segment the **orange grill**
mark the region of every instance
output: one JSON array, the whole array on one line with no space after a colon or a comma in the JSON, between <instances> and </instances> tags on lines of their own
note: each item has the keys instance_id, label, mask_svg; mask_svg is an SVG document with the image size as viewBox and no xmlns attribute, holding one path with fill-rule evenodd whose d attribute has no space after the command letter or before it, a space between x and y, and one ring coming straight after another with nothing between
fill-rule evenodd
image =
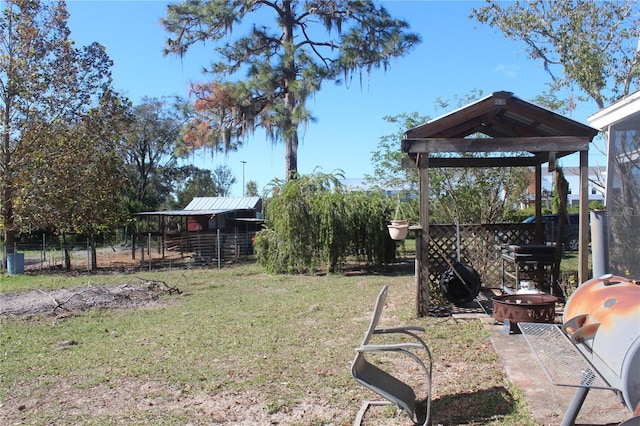
<instances>
[{"instance_id":1,"label":"orange grill","mask_svg":"<svg viewBox=\"0 0 640 426\"><path fill-rule=\"evenodd\" d=\"M640 281L613 275L608 275L590 280L579 286L566 303L563 319L563 330L587 359L609 384L621 392L626 406L633 411L640 402Z\"/></svg>"},{"instance_id":2,"label":"orange grill","mask_svg":"<svg viewBox=\"0 0 640 426\"><path fill-rule=\"evenodd\" d=\"M630 411L640 410L640 281L608 274L588 281L579 286L566 302L562 325L521 322L518 326L552 383L559 385L576 387L576 391L560 426L573 426L590 388L613 390ZM640 417L634 414L629 425L640 426Z\"/></svg>"}]
</instances>

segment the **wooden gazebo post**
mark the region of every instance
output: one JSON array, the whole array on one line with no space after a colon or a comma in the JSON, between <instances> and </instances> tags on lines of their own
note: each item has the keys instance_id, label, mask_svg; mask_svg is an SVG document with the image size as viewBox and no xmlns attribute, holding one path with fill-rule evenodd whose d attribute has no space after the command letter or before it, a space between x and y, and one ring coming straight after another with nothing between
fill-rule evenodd
<instances>
[{"instance_id":1,"label":"wooden gazebo post","mask_svg":"<svg viewBox=\"0 0 640 426\"><path fill-rule=\"evenodd\" d=\"M536 164L535 167L534 180L535 178L535 204L534 202L535 210L536 221L535 225L536 243L542 243L544 234L544 225L542 222L542 205L541 201L542 197L542 164Z\"/></svg>"},{"instance_id":2,"label":"wooden gazebo post","mask_svg":"<svg viewBox=\"0 0 640 426\"><path fill-rule=\"evenodd\" d=\"M578 274L578 283L584 283L588 278L588 253L589 231L588 219L589 215L588 208L588 151L580 151L580 183L579 206L579 245Z\"/></svg>"},{"instance_id":3,"label":"wooden gazebo post","mask_svg":"<svg viewBox=\"0 0 640 426\"><path fill-rule=\"evenodd\" d=\"M417 164L419 168L419 214L420 226L422 230L418 235L420 236L419 241L416 241L416 247L420 246L420 258L418 258L416 253L416 263L417 267L416 276L416 309L416 315L419 317L423 315L428 315L428 303L425 311L423 311L420 294L425 294L427 302L429 299L429 263L422 260L428 257L429 231L429 220L428 197L429 192L428 177L428 155L419 155L417 159ZM424 252L426 256L422 255Z\"/></svg>"}]
</instances>

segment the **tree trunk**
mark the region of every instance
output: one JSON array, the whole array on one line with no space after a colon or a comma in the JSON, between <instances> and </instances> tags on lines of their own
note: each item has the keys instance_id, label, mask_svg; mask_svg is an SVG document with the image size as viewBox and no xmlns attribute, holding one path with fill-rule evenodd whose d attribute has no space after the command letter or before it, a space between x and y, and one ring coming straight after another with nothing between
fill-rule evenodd
<instances>
[{"instance_id":1,"label":"tree trunk","mask_svg":"<svg viewBox=\"0 0 640 426\"><path fill-rule=\"evenodd\" d=\"M67 271L71 271L71 260L69 247L65 244L63 248L64 265L64 269Z\"/></svg>"},{"instance_id":2,"label":"tree trunk","mask_svg":"<svg viewBox=\"0 0 640 426\"><path fill-rule=\"evenodd\" d=\"M7 270L7 254L14 253L15 239L15 233L9 230L5 230L4 235L4 251L3 249L4 255L2 261L2 267ZM6 219L4 222L6 223Z\"/></svg>"},{"instance_id":3,"label":"tree trunk","mask_svg":"<svg viewBox=\"0 0 640 426\"><path fill-rule=\"evenodd\" d=\"M2 261L3 268L7 269L7 255L15 252L15 236L13 212L13 201L10 194L11 194L10 183L5 182L2 194L2 224L4 228L4 249L3 251L4 255Z\"/></svg>"},{"instance_id":4,"label":"tree trunk","mask_svg":"<svg viewBox=\"0 0 640 426\"><path fill-rule=\"evenodd\" d=\"M284 38L285 48L284 68L285 88L286 92L284 96L284 102L287 113L284 123L283 131L286 150L285 154L286 166L286 180L288 181L297 177L297 154L298 144L297 127L298 123L292 119L296 105L296 96L291 90L296 79L296 70L294 58L295 52L294 47L293 29L294 23L293 14L291 8L291 1L283 1L283 8Z\"/></svg>"},{"instance_id":5,"label":"tree trunk","mask_svg":"<svg viewBox=\"0 0 640 426\"><path fill-rule=\"evenodd\" d=\"M64 261L64 268L67 272L71 270L71 260L69 247L67 243L66 242L66 237L64 233L62 235L63 261Z\"/></svg>"},{"instance_id":6,"label":"tree trunk","mask_svg":"<svg viewBox=\"0 0 640 426\"><path fill-rule=\"evenodd\" d=\"M14 253L15 236L13 210L12 166L10 150L11 150L9 129L10 119L10 105L11 99L5 101L5 114L3 118L3 128L4 126L1 165L3 172L0 184L0 201L2 226L4 230L4 246L2 264L3 268L7 269L7 254Z\"/></svg>"},{"instance_id":7,"label":"tree trunk","mask_svg":"<svg viewBox=\"0 0 640 426\"><path fill-rule=\"evenodd\" d=\"M96 249L95 236L91 234L90 241L90 270L92 271L96 271L97 269L97 256Z\"/></svg>"},{"instance_id":8,"label":"tree trunk","mask_svg":"<svg viewBox=\"0 0 640 426\"><path fill-rule=\"evenodd\" d=\"M286 146L286 181L293 179L297 177L297 153L298 143L297 132L291 136L286 138L285 142Z\"/></svg>"}]
</instances>

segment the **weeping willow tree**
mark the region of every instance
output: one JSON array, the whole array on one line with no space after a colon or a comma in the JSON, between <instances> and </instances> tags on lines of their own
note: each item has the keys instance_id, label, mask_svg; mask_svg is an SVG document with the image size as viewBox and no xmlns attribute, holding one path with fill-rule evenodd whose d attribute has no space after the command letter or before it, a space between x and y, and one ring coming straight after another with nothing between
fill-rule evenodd
<instances>
[{"instance_id":1,"label":"weeping willow tree","mask_svg":"<svg viewBox=\"0 0 640 426\"><path fill-rule=\"evenodd\" d=\"M265 229L256 234L255 247L258 262L272 273L307 273L322 269L332 272L340 271L349 257L375 265L391 262L395 260L396 244L389 236L386 225L393 215L394 202L381 194L344 191L337 176L332 174L314 173L287 182L277 181L272 184L272 195L265 207Z\"/></svg>"}]
</instances>

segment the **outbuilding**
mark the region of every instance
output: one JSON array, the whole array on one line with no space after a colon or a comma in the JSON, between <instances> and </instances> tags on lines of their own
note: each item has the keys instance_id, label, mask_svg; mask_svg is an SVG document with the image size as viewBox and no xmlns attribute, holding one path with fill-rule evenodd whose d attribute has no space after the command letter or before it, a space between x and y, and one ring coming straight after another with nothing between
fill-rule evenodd
<instances>
[{"instance_id":1,"label":"outbuilding","mask_svg":"<svg viewBox=\"0 0 640 426\"><path fill-rule=\"evenodd\" d=\"M134 214L137 223L136 238L138 246L149 246L154 243L163 257L165 250L178 250L182 253L186 253L199 259L236 257L253 252L253 238L256 232L260 230L264 222L262 211L262 199L258 197L195 197L184 209L160 211L142 212ZM136 243L132 245L132 254L135 258Z\"/></svg>"}]
</instances>

